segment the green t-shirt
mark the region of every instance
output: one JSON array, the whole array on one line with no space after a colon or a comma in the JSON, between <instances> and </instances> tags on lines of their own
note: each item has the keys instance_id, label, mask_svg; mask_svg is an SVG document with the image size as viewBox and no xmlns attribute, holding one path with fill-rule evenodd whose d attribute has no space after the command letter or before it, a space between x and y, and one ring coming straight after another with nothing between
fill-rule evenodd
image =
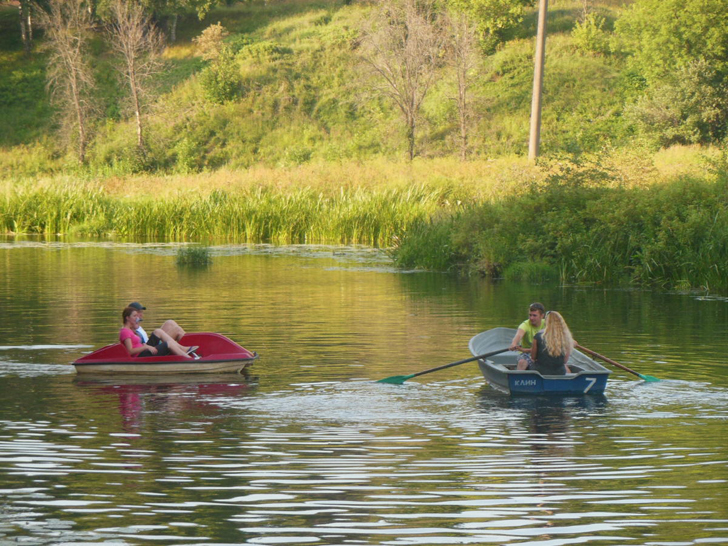
<instances>
[{"instance_id":1,"label":"green t-shirt","mask_svg":"<svg viewBox=\"0 0 728 546\"><path fill-rule=\"evenodd\" d=\"M519 325L519 329L525 330L525 334L522 339L521 344L524 348L530 348L532 344L533 339L536 333L545 327L545 321L543 318L539 326L535 327L531 324L528 319Z\"/></svg>"}]
</instances>

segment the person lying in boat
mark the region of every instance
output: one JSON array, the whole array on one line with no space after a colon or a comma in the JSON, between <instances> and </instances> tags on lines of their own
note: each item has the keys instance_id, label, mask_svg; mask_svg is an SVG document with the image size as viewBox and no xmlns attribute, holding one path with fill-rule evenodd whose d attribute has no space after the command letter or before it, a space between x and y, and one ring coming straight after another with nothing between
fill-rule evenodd
<instances>
[{"instance_id":1,"label":"person lying in boat","mask_svg":"<svg viewBox=\"0 0 728 546\"><path fill-rule=\"evenodd\" d=\"M518 370L532 369L544 375L564 375L570 372L568 361L575 344L569 328L562 316L557 311L548 311L545 329L535 334L531 349L531 359L533 363L530 367L522 367L519 361Z\"/></svg>"},{"instance_id":2,"label":"person lying in boat","mask_svg":"<svg viewBox=\"0 0 728 546\"><path fill-rule=\"evenodd\" d=\"M534 302L529 307L529 318L520 324L509 348L512 351L519 351L522 353L517 356L518 369L528 369L533 363L531 356L532 343L536 333L545 328L545 309L542 303Z\"/></svg>"},{"instance_id":3,"label":"person lying in boat","mask_svg":"<svg viewBox=\"0 0 728 546\"><path fill-rule=\"evenodd\" d=\"M187 358L193 358L190 354L199 348L195 346L189 347L182 346L166 332L160 328L155 330L154 333L160 340L159 345L153 346L143 343L140 338L135 332L138 324L138 310L134 307L125 307L122 313L122 318L123 326L120 331L119 336L120 343L124 345L129 355L135 357L164 356L168 354L172 354Z\"/></svg>"},{"instance_id":4,"label":"person lying in boat","mask_svg":"<svg viewBox=\"0 0 728 546\"><path fill-rule=\"evenodd\" d=\"M138 313L138 323L135 331L143 343L153 346L157 346L162 340L153 333L150 337L140 324L143 320L144 312L147 308L138 302L131 302L128 307L132 307L136 309ZM186 332L184 330L176 321L169 319L162 324L161 329L177 342L179 343Z\"/></svg>"}]
</instances>

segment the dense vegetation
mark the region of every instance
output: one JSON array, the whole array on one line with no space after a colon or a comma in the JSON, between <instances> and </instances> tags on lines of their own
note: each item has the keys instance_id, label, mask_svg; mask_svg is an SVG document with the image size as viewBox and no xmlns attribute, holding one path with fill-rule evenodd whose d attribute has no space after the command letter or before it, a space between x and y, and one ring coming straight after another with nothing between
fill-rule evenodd
<instances>
[{"instance_id":1,"label":"dense vegetation","mask_svg":"<svg viewBox=\"0 0 728 546\"><path fill-rule=\"evenodd\" d=\"M728 130L728 15L722 0L650 0L554 1L550 6L542 137L542 160L538 167L525 164L536 15L533 3L525 0L453 0L450 4L474 19L481 41L469 78L468 161L461 162L455 68L443 61L418 115L414 163L406 163L408 130L395 103L379 93L363 61L365 34L374 4L330 0L233 3L227 6L202 0L191 3L212 10L204 20L190 14L181 19L164 53L164 69L156 74L156 98L146 114L146 145L140 149L123 88L116 78L119 62L103 29L103 8L88 44L95 84L90 136L83 163L78 161L73 132L60 132L59 104L50 100L43 32L37 31L31 57L24 53L15 5L0 6L0 176L3 180L0 221L5 232L56 233L185 239L220 237L242 241L315 242L360 242L390 247L401 265L521 277L556 276L563 280L653 283L675 287L702 287L727 291L726 161L719 158ZM655 167L671 145L678 162L689 149L688 166L673 171ZM215 35L223 40L215 55L204 49L203 37ZM153 14L159 26L169 31L170 14L161 10ZM501 8L511 19L497 17Z\"/></svg>"},{"instance_id":2,"label":"dense vegetation","mask_svg":"<svg viewBox=\"0 0 728 546\"><path fill-rule=\"evenodd\" d=\"M397 261L404 266L424 266L439 270L459 268L493 276L532 281L559 279L565 282L629 283L683 289L698 288L728 293L728 167L725 156L708 177L681 176L669 182L657 183L637 178L627 182L615 172L597 165L560 164L545 179L525 184L522 190L497 201L474 206L455 214L433 219L414 225L404 240L394 251Z\"/></svg>"}]
</instances>

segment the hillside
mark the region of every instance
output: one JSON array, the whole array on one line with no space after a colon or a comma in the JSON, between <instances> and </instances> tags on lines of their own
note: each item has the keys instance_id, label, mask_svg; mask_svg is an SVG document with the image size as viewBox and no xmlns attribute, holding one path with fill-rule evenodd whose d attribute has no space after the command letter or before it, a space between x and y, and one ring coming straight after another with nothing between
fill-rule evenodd
<instances>
[{"instance_id":1,"label":"hillside","mask_svg":"<svg viewBox=\"0 0 728 546\"><path fill-rule=\"evenodd\" d=\"M222 168L245 168L258 163L270 166L291 166L308 162L362 160L378 157L397 159L404 157L405 141L400 115L392 104L373 94L363 76L359 47L362 22L372 9L365 3L344 4L336 1L285 0L278 2L240 3L214 10L203 22L190 15L180 21L177 39L165 52L166 67L158 82L158 97L149 116L150 151L143 159L134 151L134 131L126 117L108 49L100 32L93 42L94 68L99 84L96 99L98 116L89 153L89 167L98 174L123 174L147 170L186 173ZM584 52L577 47L571 31L583 15L583 2L553 2L550 10L543 120L542 148L543 154L580 154L633 145L633 128L621 116L629 90L624 84L623 59L613 55ZM0 162L5 175L55 171L74 162L53 129L55 121L45 88L42 36L36 40L36 52L30 61L23 56L17 29L17 10L7 5L0 10L0 70L2 77L0 84ZM525 154L527 143L536 13L532 10L493 55L483 55L476 69L471 72L473 105L470 145L472 159ZM420 157L458 156L454 76L445 67L425 102L417 139L417 152ZM200 79L208 62L198 57L192 39L217 21L231 34L225 40L236 52L234 62L242 80L234 98L220 105L207 99ZM594 2L593 13L600 13L609 28L617 16L620 2Z\"/></svg>"}]
</instances>

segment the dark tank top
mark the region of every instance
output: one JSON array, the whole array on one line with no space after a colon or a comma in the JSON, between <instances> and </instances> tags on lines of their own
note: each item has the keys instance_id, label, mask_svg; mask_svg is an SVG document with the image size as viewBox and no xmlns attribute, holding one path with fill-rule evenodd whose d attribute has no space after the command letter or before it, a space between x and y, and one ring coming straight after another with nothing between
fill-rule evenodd
<instances>
[{"instance_id":1,"label":"dark tank top","mask_svg":"<svg viewBox=\"0 0 728 546\"><path fill-rule=\"evenodd\" d=\"M554 357L547 352L547 344L543 337L543 332L538 332L534 337L537 343L537 352L535 366L536 371L537 371L544 375L565 375L566 373L564 362L565 355L561 355Z\"/></svg>"}]
</instances>

